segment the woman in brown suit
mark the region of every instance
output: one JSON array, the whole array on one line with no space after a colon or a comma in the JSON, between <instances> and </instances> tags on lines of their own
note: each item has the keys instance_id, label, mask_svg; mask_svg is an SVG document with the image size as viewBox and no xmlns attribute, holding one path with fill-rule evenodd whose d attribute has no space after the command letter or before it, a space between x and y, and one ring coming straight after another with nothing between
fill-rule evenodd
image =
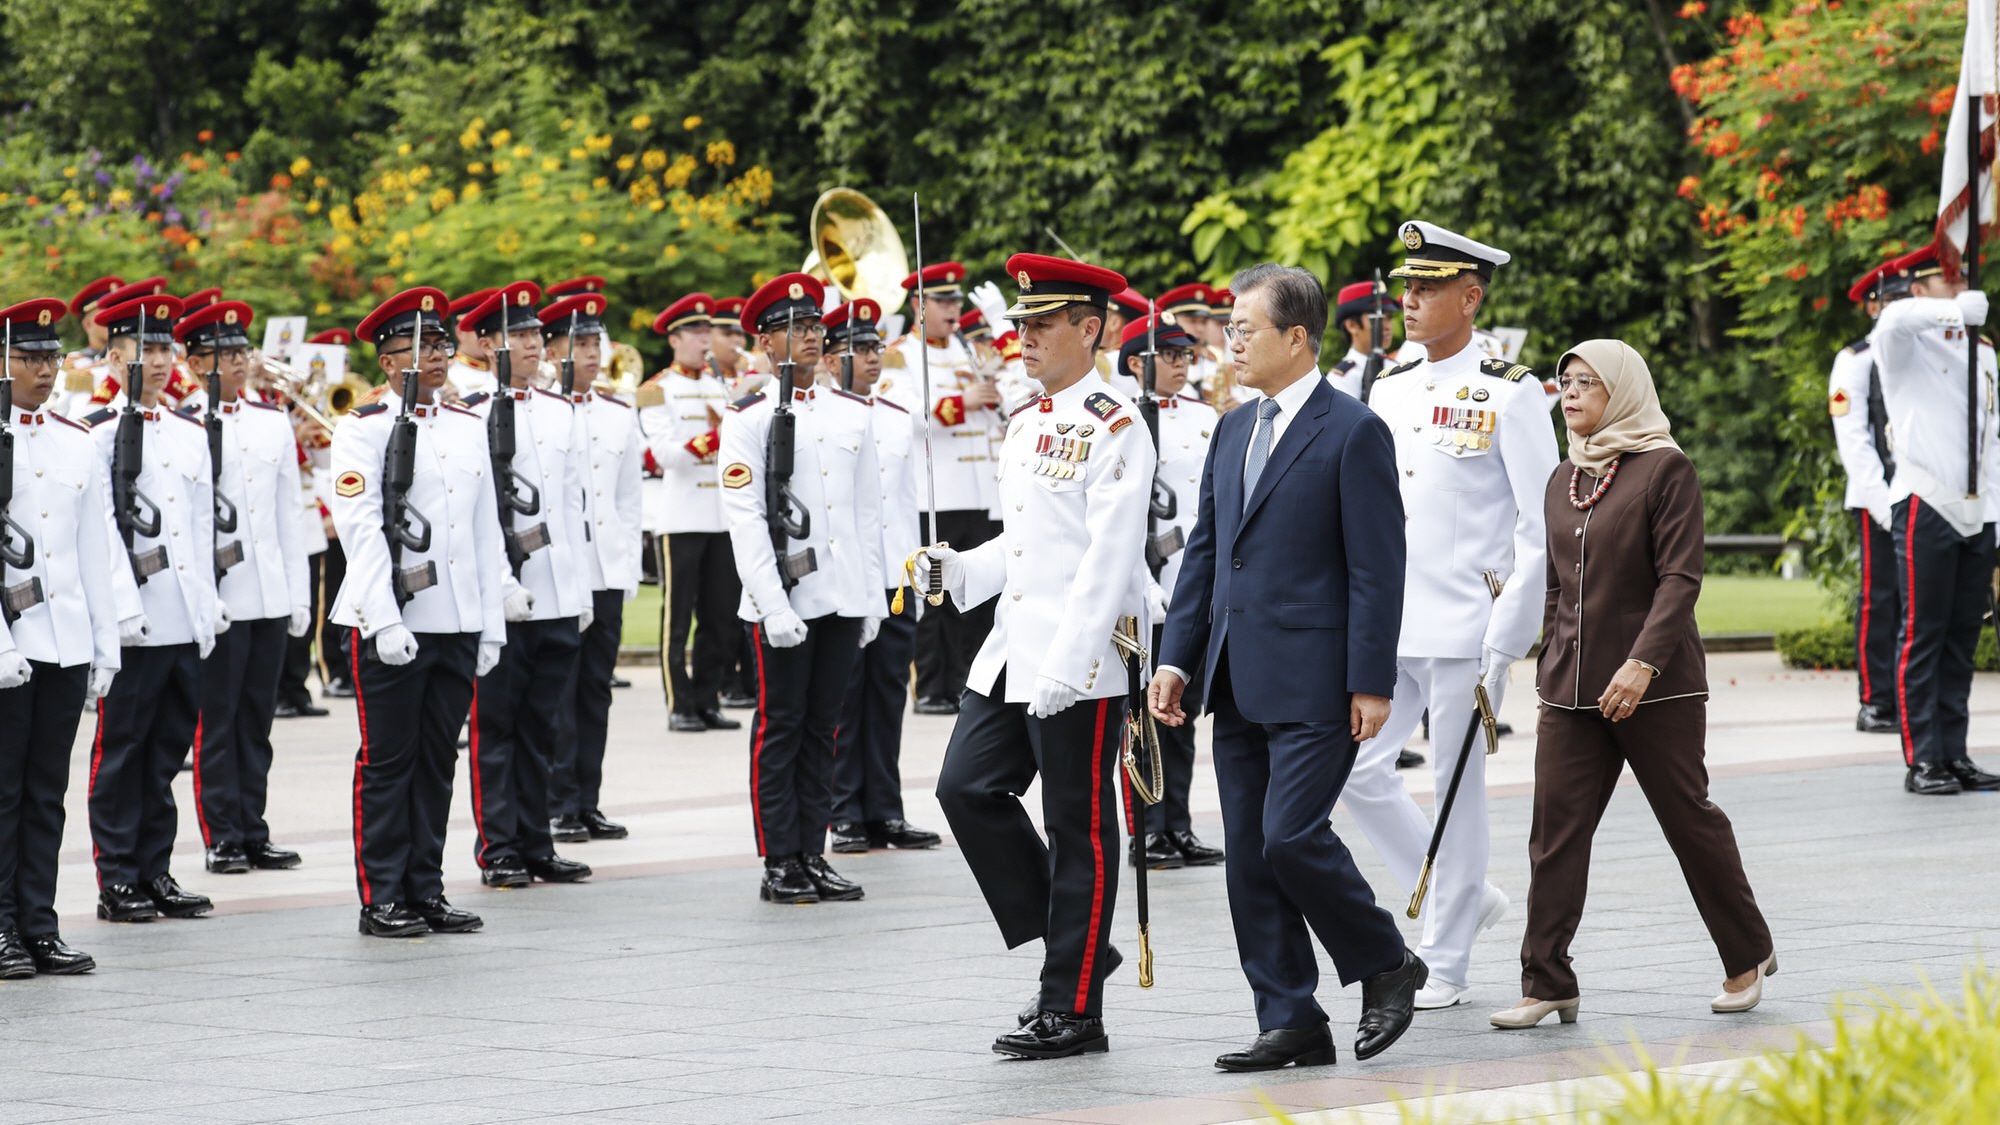
<instances>
[{"instance_id":1,"label":"woman in brown suit","mask_svg":"<svg viewBox=\"0 0 2000 1125\"><path fill-rule=\"evenodd\" d=\"M1521 1003L1490 1018L1498 1028L1526 1028L1554 1013L1567 1023L1577 1018L1578 984L1567 950L1582 915L1593 834L1627 763L1658 819L1723 963L1726 979L1713 1011L1747 1011L1761 999L1763 977L1776 970L1771 934L1753 898L1727 815L1708 799L1705 763L1705 662L1694 613L1703 573L1704 532L1702 498L1694 469L1673 440L1644 358L1620 341L1591 340L1564 354L1557 367L1570 455L1551 478L1545 494L1548 558L1546 605L1537 677L1540 708Z\"/></svg>"}]
</instances>

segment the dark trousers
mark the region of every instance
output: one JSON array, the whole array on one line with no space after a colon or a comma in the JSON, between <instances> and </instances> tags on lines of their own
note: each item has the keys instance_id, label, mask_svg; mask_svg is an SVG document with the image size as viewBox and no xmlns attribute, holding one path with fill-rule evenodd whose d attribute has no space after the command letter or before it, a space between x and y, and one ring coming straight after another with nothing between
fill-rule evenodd
<instances>
[{"instance_id":1,"label":"dark trousers","mask_svg":"<svg viewBox=\"0 0 2000 1125\"><path fill-rule=\"evenodd\" d=\"M1227 890L1241 967L1253 991L1260 1030L1306 1027L1329 1021L1314 995L1320 978L1312 937L1327 950L1343 986L1401 965L1406 946L1390 914L1379 906L1347 847L1331 828L1328 818L1354 762L1357 747L1347 721L1258 725L1241 716L1230 688L1225 647L1210 698L1214 710L1213 753L1225 832Z\"/></svg>"},{"instance_id":2,"label":"dark trousers","mask_svg":"<svg viewBox=\"0 0 2000 1125\"><path fill-rule=\"evenodd\" d=\"M315 642L316 627L325 608L321 595L321 580L325 552L308 556L308 585L310 617L316 626L300 637L286 637L281 671L278 677L277 704L301 708L312 704L313 694L307 685L313 666L313 646Z\"/></svg>"},{"instance_id":3,"label":"dark trousers","mask_svg":"<svg viewBox=\"0 0 2000 1125\"><path fill-rule=\"evenodd\" d=\"M1159 725L1157 731L1162 763L1163 787L1159 800L1150 806L1140 802L1123 770L1119 770L1127 830L1134 835L1189 831L1192 827L1189 805L1196 753L1194 716L1190 715L1188 721L1179 727ZM1152 652L1160 651L1163 627L1154 627ZM1201 698L1201 687L1197 681L1183 690L1189 698ZM1150 762L1142 749L1135 748L1142 771L1150 771ZM1193 673L1198 681L1201 673L1197 670Z\"/></svg>"},{"instance_id":4,"label":"dark trousers","mask_svg":"<svg viewBox=\"0 0 2000 1125\"><path fill-rule=\"evenodd\" d=\"M172 784L190 747L198 723L202 667L195 643L161 646L125 646L121 651L121 668L105 698L99 700L97 731L93 746L88 805L99 886L143 883L168 872L178 823Z\"/></svg>"},{"instance_id":5,"label":"dark trousers","mask_svg":"<svg viewBox=\"0 0 2000 1125\"><path fill-rule=\"evenodd\" d=\"M57 932L58 923L53 904L57 885L58 857L65 820L64 798L69 778L70 752L81 713L89 669L87 664L65 667L35 661L29 683L0 692L0 931L15 930L32 937Z\"/></svg>"},{"instance_id":6,"label":"dark trousers","mask_svg":"<svg viewBox=\"0 0 2000 1125\"><path fill-rule=\"evenodd\" d=\"M217 637L215 646L202 665L202 707L195 738L193 780L198 820L205 845L233 844L254 845L268 842L270 835L264 816L273 751L270 737L276 702L279 671L287 640L288 618L237 621Z\"/></svg>"},{"instance_id":7,"label":"dark trousers","mask_svg":"<svg viewBox=\"0 0 2000 1125\"><path fill-rule=\"evenodd\" d=\"M689 713L715 708L724 676L734 665L741 626L737 613L741 592L729 536L726 532L675 534L664 536L668 587L663 600L662 656L669 709ZM693 627L693 642L689 645L689 627Z\"/></svg>"},{"instance_id":8,"label":"dark trousers","mask_svg":"<svg viewBox=\"0 0 2000 1125\"><path fill-rule=\"evenodd\" d=\"M927 608L917 628L916 647L917 696L922 699L942 699L956 701L964 691L970 666L994 623L993 601L962 611L949 597L942 605ZM993 539L1000 526L982 511L943 511L936 513L936 536L961 552Z\"/></svg>"},{"instance_id":9,"label":"dark trousers","mask_svg":"<svg viewBox=\"0 0 2000 1125\"><path fill-rule=\"evenodd\" d=\"M807 621L808 639L787 649L769 646L760 627L753 631L758 661L758 709L750 728L750 783L754 826L759 856L823 855L829 818L830 778L841 711L852 667L859 660L860 619L828 615Z\"/></svg>"},{"instance_id":10,"label":"dark trousers","mask_svg":"<svg viewBox=\"0 0 2000 1125\"><path fill-rule=\"evenodd\" d=\"M610 682L615 669L622 629L624 594L618 590L600 590L593 593L593 623L581 636L573 696L575 738L558 743L549 781L550 817L563 817L598 811L613 692Z\"/></svg>"},{"instance_id":11,"label":"dark trousers","mask_svg":"<svg viewBox=\"0 0 2000 1125\"><path fill-rule=\"evenodd\" d=\"M991 697L966 691L938 781L937 795L950 827L1010 949L1037 938L1046 939L1040 1001L1043 1010L1100 1016L1119 870L1116 798L1112 782L1121 738L1122 699L1085 699L1046 719L1032 718L1024 704L1006 703L1004 672ZM1039 773L1046 845L1019 798Z\"/></svg>"},{"instance_id":12,"label":"dark trousers","mask_svg":"<svg viewBox=\"0 0 2000 1125\"><path fill-rule=\"evenodd\" d=\"M373 644L354 637L346 668L355 685L360 744L356 759L353 788L356 880L363 905L415 902L443 894L441 867L457 753L456 741L473 701L478 634L417 634L418 653L410 663L394 667L376 660Z\"/></svg>"},{"instance_id":13,"label":"dark trousers","mask_svg":"<svg viewBox=\"0 0 2000 1125\"><path fill-rule=\"evenodd\" d=\"M1990 599L1995 544L1993 524L1984 525L1974 537L1962 537L1944 518L1913 495L1894 507L1894 547L1903 602L1897 641L1896 703L1906 766L1966 759L1969 696L1974 670L1974 654L1983 616Z\"/></svg>"},{"instance_id":14,"label":"dark trousers","mask_svg":"<svg viewBox=\"0 0 2000 1125\"><path fill-rule=\"evenodd\" d=\"M316 596L323 597L321 612L315 619L317 623L315 646L318 659L329 681L343 681L349 679L351 672L347 658L349 629L326 619L324 613L334 603L345 575L345 554L337 540L330 540L327 549L321 557L321 581L315 586Z\"/></svg>"},{"instance_id":15,"label":"dark trousers","mask_svg":"<svg viewBox=\"0 0 2000 1125\"><path fill-rule=\"evenodd\" d=\"M900 750L916 624L911 613L887 615L876 637L853 663L838 729L836 752L832 769L831 824L856 824L902 819L905 813L901 795ZM893 600L893 592L888 592L884 601Z\"/></svg>"},{"instance_id":16,"label":"dark trousers","mask_svg":"<svg viewBox=\"0 0 2000 1125\"><path fill-rule=\"evenodd\" d=\"M469 740L474 810L479 829L475 853L482 869L502 860L541 859L555 854L550 834L550 773L558 745L575 740L574 688L580 645L576 618L508 623L507 642L497 666L475 684Z\"/></svg>"},{"instance_id":17,"label":"dark trousers","mask_svg":"<svg viewBox=\"0 0 2000 1125\"><path fill-rule=\"evenodd\" d=\"M1859 521L1860 571L1856 617L1860 704L1890 715L1896 711L1896 665L1898 628L1902 618L1894 533L1878 526L1865 510L1855 511Z\"/></svg>"},{"instance_id":18,"label":"dark trousers","mask_svg":"<svg viewBox=\"0 0 2000 1125\"><path fill-rule=\"evenodd\" d=\"M1523 995L1543 1000L1570 999L1579 993L1568 950L1583 911L1593 836L1624 767L1628 762L1679 864L1728 977L1760 966L1773 950L1772 938L1750 889L1728 816L1708 798L1705 762L1705 699L1693 698L1642 704L1631 717L1614 725L1596 711L1542 707L1538 724L1530 849L1531 875L1523 950Z\"/></svg>"}]
</instances>

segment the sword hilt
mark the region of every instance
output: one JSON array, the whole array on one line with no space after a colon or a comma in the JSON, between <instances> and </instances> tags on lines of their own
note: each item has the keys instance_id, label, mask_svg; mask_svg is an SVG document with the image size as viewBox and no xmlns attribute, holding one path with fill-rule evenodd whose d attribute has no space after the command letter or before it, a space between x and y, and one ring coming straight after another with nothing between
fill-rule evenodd
<instances>
[{"instance_id":1,"label":"sword hilt","mask_svg":"<svg viewBox=\"0 0 2000 1125\"><path fill-rule=\"evenodd\" d=\"M1153 954L1150 939L1149 925L1141 922L1139 930L1138 980L1140 988L1150 988L1154 985Z\"/></svg>"},{"instance_id":2,"label":"sword hilt","mask_svg":"<svg viewBox=\"0 0 2000 1125\"><path fill-rule=\"evenodd\" d=\"M1432 858L1426 857L1421 869L1413 894L1406 910L1406 917L1413 920L1419 917L1423 903L1426 897L1433 864Z\"/></svg>"}]
</instances>

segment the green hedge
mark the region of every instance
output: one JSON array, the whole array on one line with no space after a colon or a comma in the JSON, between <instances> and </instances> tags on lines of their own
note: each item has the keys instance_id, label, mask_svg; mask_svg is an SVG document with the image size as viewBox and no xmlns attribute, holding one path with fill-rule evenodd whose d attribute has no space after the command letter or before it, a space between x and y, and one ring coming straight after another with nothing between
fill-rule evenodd
<instances>
[{"instance_id":1,"label":"green hedge","mask_svg":"<svg viewBox=\"0 0 2000 1125\"><path fill-rule=\"evenodd\" d=\"M1782 631L1775 634L1775 644L1780 655L1788 667L1817 670L1853 670L1856 666L1855 635L1852 625L1841 624ZM1975 669L1986 672L2000 671L2000 641L1992 629L1983 624L1975 652Z\"/></svg>"}]
</instances>

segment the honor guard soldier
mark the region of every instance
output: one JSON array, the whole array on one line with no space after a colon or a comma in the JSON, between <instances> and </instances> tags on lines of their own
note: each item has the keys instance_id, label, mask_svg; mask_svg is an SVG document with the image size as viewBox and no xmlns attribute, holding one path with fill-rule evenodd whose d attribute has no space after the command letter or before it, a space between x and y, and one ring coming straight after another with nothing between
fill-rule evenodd
<instances>
[{"instance_id":1,"label":"honor guard soldier","mask_svg":"<svg viewBox=\"0 0 2000 1125\"><path fill-rule=\"evenodd\" d=\"M1164 322L1177 325L1182 333L1194 338L1194 347L1188 382L1200 386L1213 381L1217 362L1204 346L1194 325L1206 322L1211 306L1213 289L1203 283L1188 283L1168 289L1159 296L1154 306ZM1130 380L1125 360L1124 333L1131 329L1128 323L1119 335L1120 347L1113 383L1136 402L1142 397L1138 384ZM1134 319L1133 324L1147 318L1142 316Z\"/></svg>"},{"instance_id":2,"label":"honor guard soldier","mask_svg":"<svg viewBox=\"0 0 2000 1125\"><path fill-rule=\"evenodd\" d=\"M1509 667L1532 647L1542 622L1546 549L1542 493L1560 458L1541 382L1525 367L1483 357L1471 344L1472 325L1496 271L1511 255L1421 220L1401 227L1407 258L1390 276L1405 279L1405 329L1430 357L1393 368L1374 386L1370 402L1395 437L1407 539L1405 594L1397 656L1398 676L1389 717L1378 735L1362 746L1341 797L1401 885L1413 888L1429 847L1432 825L1395 773L1396 759L1429 710L1436 794L1444 794L1464 753L1463 786L1439 849L1418 958L1430 968L1429 982L1415 995L1419 1010L1462 1003L1469 988L1469 957L1474 938L1504 915L1509 899L1485 879L1489 848L1483 745L1463 738L1479 721L1473 689L1483 683L1497 708Z\"/></svg>"},{"instance_id":3,"label":"honor guard soldier","mask_svg":"<svg viewBox=\"0 0 2000 1125\"><path fill-rule=\"evenodd\" d=\"M107 408L117 411L123 409L126 401L123 385L128 365L134 362L137 350L129 335L110 327L108 333L112 354L100 369L101 376L87 403L80 407L86 412ZM175 410L185 406L200 390L199 384L190 376L177 354L173 367L159 393L159 401L165 409ZM166 280L160 276L122 285L103 296L97 304L100 310L131 303L139 297L166 295Z\"/></svg>"},{"instance_id":4,"label":"honor guard soldier","mask_svg":"<svg viewBox=\"0 0 2000 1125\"><path fill-rule=\"evenodd\" d=\"M120 624L121 672L99 704L88 805L100 891L99 918L120 922L200 915L213 908L209 898L183 891L168 869L178 822L172 786L196 733L202 694L201 666L226 623L217 601L213 528L215 512L209 451L200 421L165 409L161 394L174 372L174 326L180 312L179 299L158 294L104 307L95 315L118 338L133 340L141 367L138 398L119 411L103 409L87 418L100 460L107 468L102 504L109 534L122 545L126 564L111 567Z\"/></svg>"},{"instance_id":5,"label":"honor guard soldier","mask_svg":"<svg viewBox=\"0 0 2000 1125\"><path fill-rule=\"evenodd\" d=\"M587 467L583 564L590 577L592 622L582 633L575 685L575 733L571 760L551 777L551 834L558 843L626 837L628 829L607 819L599 808L614 674L622 629L624 604L637 593L640 549L640 485L644 443L632 405L618 397L594 390L606 353L603 319L607 299L587 286L542 310L540 317L548 347L570 389L577 427L573 445ZM585 278L563 284L572 286L601 279Z\"/></svg>"},{"instance_id":6,"label":"honor guard soldier","mask_svg":"<svg viewBox=\"0 0 2000 1125\"><path fill-rule=\"evenodd\" d=\"M484 428L473 412L441 402L455 345L443 317L448 298L441 290L417 287L386 300L355 328L356 336L373 344L386 385L339 422L333 438L332 520L347 551L348 571L329 616L349 629L347 662L355 693L360 738L353 783L355 863L360 902L359 931L365 936L398 937L477 930L482 920L444 898L442 864L458 739L475 695L475 678L496 666L506 641L503 607L506 565Z\"/></svg>"},{"instance_id":7,"label":"honor guard soldier","mask_svg":"<svg viewBox=\"0 0 2000 1125\"><path fill-rule=\"evenodd\" d=\"M107 294L124 285L123 279L115 275L96 279L80 289L67 306L68 314L85 328L86 346L66 354L62 360L62 376L55 391L40 409L72 418L88 412L91 393L100 377L108 354L109 332L91 316Z\"/></svg>"},{"instance_id":8,"label":"honor guard soldier","mask_svg":"<svg viewBox=\"0 0 2000 1125\"><path fill-rule=\"evenodd\" d=\"M742 641L734 610L741 594L723 508L718 465L719 430L728 398L726 385L705 367L711 341L715 299L704 293L691 293L668 306L654 321L653 330L666 336L674 356L668 367L638 388L637 412L649 455L662 471L659 564L664 581L661 627L663 680L670 713L670 731L739 730L742 724L721 714L718 701L724 675L733 667ZM691 626L694 633L690 660L687 640Z\"/></svg>"},{"instance_id":9,"label":"honor guard soldier","mask_svg":"<svg viewBox=\"0 0 2000 1125\"><path fill-rule=\"evenodd\" d=\"M1860 579L1857 594L1856 633L1859 703L1855 728L1868 733L1900 732L1896 702L1896 641L1902 618L1889 483L1895 474L1886 403L1868 336L1862 336L1843 348L1835 357L1829 378L1828 409L1841 463L1846 475L1845 505L1856 522L1860 554ZM1874 321L1887 303L1909 296L1910 277L1884 263L1859 278L1848 295Z\"/></svg>"},{"instance_id":10,"label":"honor guard soldier","mask_svg":"<svg viewBox=\"0 0 2000 1125\"><path fill-rule=\"evenodd\" d=\"M1400 315L1401 302L1384 290L1379 293L1374 282L1362 281L1343 286L1338 292L1333 322L1343 331L1350 344L1345 356L1327 369L1326 379L1335 389L1360 399L1372 352L1387 356L1392 342L1391 319ZM1377 378L1387 367L1383 364L1376 372Z\"/></svg>"},{"instance_id":11,"label":"honor guard soldier","mask_svg":"<svg viewBox=\"0 0 2000 1125\"><path fill-rule=\"evenodd\" d=\"M194 748L194 792L209 872L220 874L296 867L299 854L273 845L264 816L273 751L270 736L288 636L303 637L312 623L305 552L298 512L300 489L297 448L291 425L281 407L241 396L249 373L251 307L239 301L215 302L181 318L174 331L197 375L206 375L217 394L215 408L194 417L207 428L210 456L221 453L215 481L215 567L220 605L230 622L203 663L201 707Z\"/></svg>"},{"instance_id":12,"label":"honor guard soldier","mask_svg":"<svg viewBox=\"0 0 2000 1125\"><path fill-rule=\"evenodd\" d=\"M1201 476L1219 414L1201 399L1184 394L1198 341L1186 324L1190 319L1206 317L1206 306L1199 311L1138 320L1127 325L1119 355L1120 370L1143 395L1146 352L1154 351L1154 407L1148 412L1157 418L1157 486L1146 534L1152 615L1155 625L1153 651L1158 651L1159 634L1182 564L1181 548L1194 527L1199 509ZM1129 784L1123 784L1127 825L1134 837L1129 861L1155 870L1218 864L1225 858L1223 851L1206 845L1193 834L1189 802L1195 759L1194 723L1159 727L1158 732L1165 786L1157 803L1138 805Z\"/></svg>"},{"instance_id":13,"label":"honor guard soldier","mask_svg":"<svg viewBox=\"0 0 2000 1125\"><path fill-rule=\"evenodd\" d=\"M1013 416L1003 448L999 481L1005 519L998 539L965 553L942 545L926 548L925 570L936 567L944 590L962 606L997 601L996 624L977 656L938 782L937 796L1009 948L1045 939L1039 994L1021 1014L1022 1027L994 1042L996 1052L1027 1058L1054 1058L1107 1049L1101 1011L1104 981L1119 959L1109 942L1116 897L1119 834L1114 779L1129 684L1112 636L1119 617L1147 615L1143 549L1155 459L1134 404L1093 375L1093 359L1109 303L1126 281L1110 269L1033 254L1015 254L1006 265L1021 291L1006 316L1022 326L1024 362L1045 393ZM1019 798L1040 773L1045 844Z\"/></svg>"},{"instance_id":14,"label":"honor guard soldier","mask_svg":"<svg viewBox=\"0 0 2000 1125\"><path fill-rule=\"evenodd\" d=\"M1996 433L1994 352L1990 344L1980 344L1976 401L1968 402L1969 335L1987 320L1988 297L1946 272L1934 243L1895 260L1886 271L1908 278L1911 296L1884 306L1869 339L1883 390L1896 467L1889 484L1903 617L1897 665L1897 702L1908 792L1931 796L2000 788L2000 777L1979 769L1967 756L1968 709L1975 646L1990 596L1995 544L1993 524L2000 502L2000 435ZM1976 409L1976 475L1968 476L1967 434Z\"/></svg>"},{"instance_id":15,"label":"honor guard soldier","mask_svg":"<svg viewBox=\"0 0 2000 1125\"><path fill-rule=\"evenodd\" d=\"M530 387L543 357L542 325L534 306L541 290L531 281L516 281L500 288L460 321L460 330L474 332L501 387L493 396L472 396L464 405L485 420L507 570L502 574L507 641L499 663L480 677L473 699L470 748L482 883L499 888L526 886L530 881L575 882L590 877L590 867L555 854L550 829L550 775L562 747L576 738L573 688L583 631L592 625L593 611L585 553L590 547L583 509L588 474L585 450L577 448L573 406L559 394Z\"/></svg>"},{"instance_id":16,"label":"honor guard soldier","mask_svg":"<svg viewBox=\"0 0 2000 1125\"><path fill-rule=\"evenodd\" d=\"M834 740L859 649L874 640L884 614L881 504L871 405L866 397L812 386L821 348L821 282L800 272L780 276L757 290L744 309L742 324L777 366L770 393L755 393L730 405L721 432L723 506L743 592L738 610L757 646L758 711L750 739L752 808L757 848L766 865L759 896L772 904L860 899L864 889L836 873L824 858Z\"/></svg>"},{"instance_id":17,"label":"honor guard soldier","mask_svg":"<svg viewBox=\"0 0 2000 1125\"><path fill-rule=\"evenodd\" d=\"M994 443L1005 430L997 381L976 374L972 354L956 333L963 297L964 266L949 261L936 263L902 280L911 301L912 331L890 344L883 357L885 372L874 389L922 419L930 431L934 482L926 482L923 503L936 505L934 534L939 540L967 550L991 539L997 529L992 514L998 498L993 457ZM968 609L949 604L930 610L916 626L916 711L920 714L956 714L971 661L992 625L993 609L984 606ZM928 361L929 395L925 402L924 365Z\"/></svg>"},{"instance_id":18,"label":"honor guard soldier","mask_svg":"<svg viewBox=\"0 0 2000 1125\"><path fill-rule=\"evenodd\" d=\"M306 636L289 638L275 717L323 717L330 712L314 703L307 682L318 652L318 668L324 683L330 686L345 664L345 646L331 639L341 630L327 620L329 593L337 590L344 571L344 556L332 532L329 499L331 433L294 406L290 412L301 482L300 507L301 538L307 555L307 580L312 624ZM350 348L354 340L351 331L346 328L327 329L309 336L306 343Z\"/></svg>"},{"instance_id":19,"label":"honor guard soldier","mask_svg":"<svg viewBox=\"0 0 2000 1125\"><path fill-rule=\"evenodd\" d=\"M871 848L926 849L941 843L938 834L912 826L905 818L900 768L900 751L918 609L913 598L909 613L884 616L877 634L854 662L841 714L832 771L831 816L832 851L862 854ZM920 546L919 503L913 457L919 439L916 420L905 408L880 397L871 399L871 431L877 463L884 610L891 608L902 565ZM880 307L864 297L839 306L821 318L826 331L823 382L867 399L881 373Z\"/></svg>"},{"instance_id":20,"label":"honor guard soldier","mask_svg":"<svg viewBox=\"0 0 2000 1125\"><path fill-rule=\"evenodd\" d=\"M449 323L453 326L457 349L449 370L449 391L457 400L462 401L476 394L492 394L496 387L495 377L479 344L477 334L459 326L465 316L482 305L495 291L491 288L481 288L451 302L446 311Z\"/></svg>"},{"instance_id":21,"label":"honor guard soldier","mask_svg":"<svg viewBox=\"0 0 2000 1125\"><path fill-rule=\"evenodd\" d=\"M59 383L61 345L55 326L66 314L63 301L47 297L0 310L4 368L0 373L0 462L0 560L0 793L0 980L88 973L95 959L66 945L60 934L54 904L73 741L83 707L105 695L120 665L118 618L110 573L117 562L101 509L105 473L87 428L46 409Z\"/></svg>"},{"instance_id":22,"label":"honor guard soldier","mask_svg":"<svg viewBox=\"0 0 2000 1125\"><path fill-rule=\"evenodd\" d=\"M757 370L754 365L755 358L746 348L748 341L739 320L748 298L730 297L715 300L712 320L713 328L709 352L705 365L711 374L725 385L731 402L761 387L768 379L768 372Z\"/></svg>"}]
</instances>

